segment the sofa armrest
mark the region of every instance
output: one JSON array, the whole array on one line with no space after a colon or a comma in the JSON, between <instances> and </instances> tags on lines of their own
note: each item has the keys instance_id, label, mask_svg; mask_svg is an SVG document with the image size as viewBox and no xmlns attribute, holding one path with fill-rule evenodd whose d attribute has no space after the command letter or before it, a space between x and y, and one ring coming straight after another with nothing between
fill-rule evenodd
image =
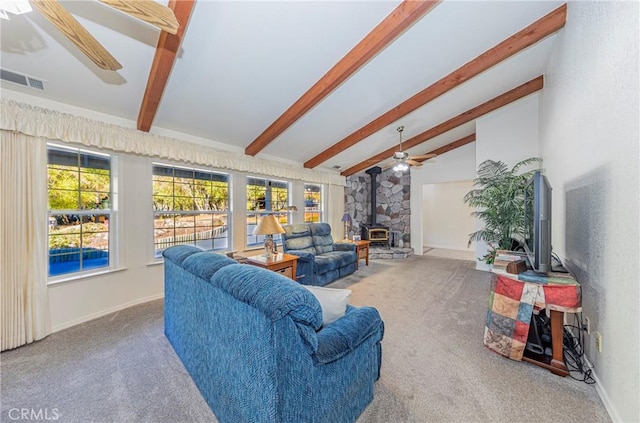
<instances>
[{"instance_id":1,"label":"sofa armrest","mask_svg":"<svg viewBox=\"0 0 640 423\"><path fill-rule=\"evenodd\" d=\"M315 259L315 254L308 252L300 250L289 250L285 252L288 254L295 255L299 257L299 262L302 261L313 262Z\"/></svg>"},{"instance_id":2,"label":"sofa armrest","mask_svg":"<svg viewBox=\"0 0 640 423\"><path fill-rule=\"evenodd\" d=\"M355 245L354 243L342 242L335 242L333 245L333 251L355 251Z\"/></svg>"},{"instance_id":3,"label":"sofa armrest","mask_svg":"<svg viewBox=\"0 0 640 423\"><path fill-rule=\"evenodd\" d=\"M377 310L372 307L359 307L347 306L347 312L344 316L324 327L317 333L318 347L314 357L319 364L326 364L339 359L358 347L363 341L372 336L377 337L378 342L382 339L384 330L384 324Z\"/></svg>"}]
</instances>

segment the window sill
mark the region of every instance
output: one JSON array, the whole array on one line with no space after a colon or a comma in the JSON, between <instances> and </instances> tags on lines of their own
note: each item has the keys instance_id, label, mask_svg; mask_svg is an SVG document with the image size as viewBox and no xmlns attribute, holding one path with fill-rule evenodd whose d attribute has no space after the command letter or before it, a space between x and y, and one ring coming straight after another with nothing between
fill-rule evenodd
<instances>
[{"instance_id":1,"label":"window sill","mask_svg":"<svg viewBox=\"0 0 640 423\"><path fill-rule=\"evenodd\" d=\"M48 280L47 286L51 286L64 283L77 281L80 280L108 274L115 273L127 270L127 267L122 267L118 268L110 268L102 270L94 271L90 271L81 273L59 276L53 278Z\"/></svg>"}]
</instances>

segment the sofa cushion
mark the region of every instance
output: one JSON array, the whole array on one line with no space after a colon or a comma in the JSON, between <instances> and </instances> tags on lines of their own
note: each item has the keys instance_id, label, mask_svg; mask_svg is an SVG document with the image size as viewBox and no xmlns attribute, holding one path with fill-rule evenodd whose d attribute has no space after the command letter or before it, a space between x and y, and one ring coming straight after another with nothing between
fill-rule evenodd
<instances>
[{"instance_id":1,"label":"sofa cushion","mask_svg":"<svg viewBox=\"0 0 640 423\"><path fill-rule=\"evenodd\" d=\"M236 261L222 254L202 251L194 254L185 259L182 264L183 268L189 271L195 275L205 280L209 281L213 275L215 273L220 269L225 266L238 263Z\"/></svg>"},{"instance_id":2,"label":"sofa cushion","mask_svg":"<svg viewBox=\"0 0 640 423\"><path fill-rule=\"evenodd\" d=\"M335 269L343 267L356 262L356 256L355 252L351 251L332 251L324 254L321 256L336 263Z\"/></svg>"},{"instance_id":3,"label":"sofa cushion","mask_svg":"<svg viewBox=\"0 0 640 423\"><path fill-rule=\"evenodd\" d=\"M340 265L340 261L335 259L334 257L330 257L329 254L324 254L322 255L316 255L315 259L314 268L316 274L321 274L326 273L330 271L337 270Z\"/></svg>"},{"instance_id":4,"label":"sofa cushion","mask_svg":"<svg viewBox=\"0 0 640 423\"><path fill-rule=\"evenodd\" d=\"M288 315L296 322L307 324L317 330L322 325L322 312L318 301L306 290L301 288L300 284L275 272L267 271L261 268L244 264L235 264L229 266L225 266L217 272L211 279L212 285L219 288L238 300L247 304L260 311L268 318L273 321Z\"/></svg>"},{"instance_id":5,"label":"sofa cushion","mask_svg":"<svg viewBox=\"0 0 640 423\"><path fill-rule=\"evenodd\" d=\"M347 289L326 288L322 287L302 285L310 291L317 299L322 309L323 323L323 327L331 323L345 315L346 310L352 291Z\"/></svg>"},{"instance_id":6,"label":"sofa cushion","mask_svg":"<svg viewBox=\"0 0 640 423\"><path fill-rule=\"evenodd\" d=\"M186 258L196 253L202 252L202 249L196 247L192 245L179 245L166 249L162 254L165 259L168 259L181 266Z\"/></svg>"},{"instance_id":7,"label":"sofa cushion","mask_svg":"<svg viewBox=\"0 0 640 423\"><path fill-rule=\"evenodd\" d=\"M317 254L323 254L330 251L333 251L333 245L334 241L331 235L331 228L329 224L325 223L318 223L310 226L311 233Z\"/></svg>"},{"instance_id":8,"label":"sofa cushion","mask_svg":"<svg viewBox=\"0 0 640 423\"><path fill-rule=\"evenodd\" d=\"M285 239L284 250L294 250L307 252L315 254L316 250L313 244L313 241L309 227L307 224L296 224L292 225L286 225L283 227L285 230Z\"/></svg>"}]
</instances>

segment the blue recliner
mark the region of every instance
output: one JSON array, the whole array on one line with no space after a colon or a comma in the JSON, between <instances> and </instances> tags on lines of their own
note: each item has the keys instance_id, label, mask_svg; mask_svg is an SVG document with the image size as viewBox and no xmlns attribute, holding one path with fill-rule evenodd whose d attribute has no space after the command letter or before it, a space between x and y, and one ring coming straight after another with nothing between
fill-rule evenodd
<instances>
[{"instance_id":1,"label":"blue recliner","mask_svg":"<svg viewBox=\"0 0 640 423\"><path fill-rule=\"evenodd\" d=\"M297 281L303 284L322 286L356 271L357 258L354 244L348 243L334 243L330 225L326 223L305 223L303 224L283 225L285 232L282 236L284 252L300 257L297 263Z\"/></svg>"},{"instance_id":2,"label":"blue recliner","mask_svg":"<svg viewBox=\"0 0 640 423\"><path fill-rule=\"evenodd\" d=\"M183 245L171 247L164 251L165 293L165 334L204 398L220 422L315 423L354 422L372 400L374 383L379 378L383 323L376 308L347 306L346 315L322 327L322 309L315 296L298 283L275 272L245 264L239 264L223 255L203 251L193 246Z\"/></svg>"}]
</instances>

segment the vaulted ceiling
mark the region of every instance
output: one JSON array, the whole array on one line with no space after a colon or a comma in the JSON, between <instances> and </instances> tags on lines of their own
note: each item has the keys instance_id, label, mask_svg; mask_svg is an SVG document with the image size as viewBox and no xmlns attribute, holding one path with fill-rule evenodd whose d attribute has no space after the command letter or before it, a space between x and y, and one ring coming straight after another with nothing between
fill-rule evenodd
<instances>
[{"instance_id":1,"label":"vaulted ceiling","mask_svg":"<svg viewBox=\"0 0 640 423\"><path fill-rule=\"evenodd\" d=\"M566 18L566 8L558 1L402 1L169 1L181 26L174 36L93 0L59 2L123 65L117 72L100 69L36 10L1 21L1 69L44 80L44 91L2 81L2 95L28 99L33 96L111 115L139 129L256 156L296 163L309 168L331 169L348 176L384 162L398 149L398 126L404 126L403 149L413 156L433 152L440 154L474 140L475 119L541 89L549 51Z\"/></svg>"}]
</instances>

